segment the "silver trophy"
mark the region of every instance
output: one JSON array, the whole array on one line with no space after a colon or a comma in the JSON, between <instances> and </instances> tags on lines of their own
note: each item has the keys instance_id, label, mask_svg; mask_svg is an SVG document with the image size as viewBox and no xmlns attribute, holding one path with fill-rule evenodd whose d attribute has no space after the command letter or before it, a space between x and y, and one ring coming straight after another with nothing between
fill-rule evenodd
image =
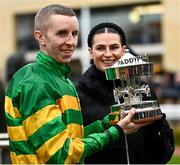
<instances>
[{"instance_id":1,"label":"silver trophy","mask_svg":"<svg viewBox=\"0 0 180 165\"><path fill-rule=\"evenodd\" d=\"M132 121L135 123L151 122L155 120L159 120L162 116L162 112L161 111L158 103L157 100L153 100L143 101L143 95L150 96L151 94L149 86L150 85L144 84L142 84L142 78L143 78L147 79L149 76L153 74L153 63L148 61L150 60L149 59L147 55L140 55L134 56L130 54L128 48L123 56L117 63L110 67L105 69L106 79L108 80L112 80L114 83L114 87L113 91L114 93L114 99L118 103L112 106L111 107L110 120L111 124L113 124L119 121L122 113L127 114L128 114L128 112L132 107L136 108L136 113L133 118Z\"/></svg>"}]
</instances>

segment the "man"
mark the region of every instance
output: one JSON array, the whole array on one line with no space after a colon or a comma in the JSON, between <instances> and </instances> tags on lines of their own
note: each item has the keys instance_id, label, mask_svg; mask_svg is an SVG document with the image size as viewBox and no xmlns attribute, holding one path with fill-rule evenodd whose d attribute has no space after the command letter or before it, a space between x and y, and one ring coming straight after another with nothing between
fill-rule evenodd
<instances>
[{"instance_id":1,"label":"man","mask_svg":"<svg viewBox=\"0 0 180 165\"><path fill-rule=\"evenodd\" d=\"M83 130L82 117L80 109L80 105L76 90L72 82L67 78L67 74L70 72L70 68L66 65L71 61L73 52L77 45L79 28L76 16L72 9L61 5L52 4L54 5L49 5L39 10L35 18L34 35L39 44L40 50L34 63L27 65L16 72L10 82L6 93L5 104L5 108L7 121L12 163L19 164L42 164L46 163L55 164L61 164L66 163L70 164L75 163L83 163L84 157L103 149L105 145L112 143L122 136L123 138L123 132L128 133L132 132L136 130L133 123L130 122L131 118L134 114L136 110L132 109L128 115L114 126L108 126L107 118L102 121L97 121Z\"/></svg>"}]
</instances>

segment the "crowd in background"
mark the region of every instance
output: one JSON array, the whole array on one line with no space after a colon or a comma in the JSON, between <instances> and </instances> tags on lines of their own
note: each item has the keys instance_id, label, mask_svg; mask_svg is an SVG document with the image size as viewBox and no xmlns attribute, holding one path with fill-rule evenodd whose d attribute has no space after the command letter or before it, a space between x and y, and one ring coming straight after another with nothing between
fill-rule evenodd
<instances>
[{"instance_id":1,"label":"crowd in background","mask_svg":"<svg viewBox=\"0 0 180 165\"><path fill-rule=\"evenodd\" d=\"M159 102L162 104L180 104L180 72L172 72L166 71L162 69L159 69L151 78L150 83L154 89L156 93L158 98L159 98Z\"/></svg>"}]
</instances>

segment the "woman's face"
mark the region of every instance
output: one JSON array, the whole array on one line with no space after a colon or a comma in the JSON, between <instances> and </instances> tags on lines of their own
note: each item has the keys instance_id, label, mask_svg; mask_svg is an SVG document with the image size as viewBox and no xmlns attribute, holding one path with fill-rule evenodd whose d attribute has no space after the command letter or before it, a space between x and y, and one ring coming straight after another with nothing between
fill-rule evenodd
<instances>
[{"instance_id":1,"label":"woman's face","mask_svg":"<svg viewBox=\"0 0 180 165\"><path fill-rule=\"evenodd\" d=\"M122 47L121 40L119 34L113 33L102 33L98 34L95 34L93 38L92 44L92 48L89 48L89 51L92 59L94 59L94 63L96 66L96 68L102 71L104 71L106 67L109 67L116 63L123 55L125 51L126 47L125 45L123 46Z\"/></svg>"}]
</instances>

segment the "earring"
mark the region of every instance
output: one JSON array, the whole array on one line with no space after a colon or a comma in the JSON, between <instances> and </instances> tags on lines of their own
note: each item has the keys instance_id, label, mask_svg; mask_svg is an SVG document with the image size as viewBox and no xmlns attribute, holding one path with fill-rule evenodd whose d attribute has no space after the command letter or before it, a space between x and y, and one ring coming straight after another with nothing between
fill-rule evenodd
<instances>
[{"instance_id":1,"label":"earring","mask_svg":"<svg viewBox=\"0 0 180 165\"><path fill-rule=\"evenodd\" d=\"M90 59L90 63L91 65L94 64L94 59Z\"/></svg>"}]
</instances>

